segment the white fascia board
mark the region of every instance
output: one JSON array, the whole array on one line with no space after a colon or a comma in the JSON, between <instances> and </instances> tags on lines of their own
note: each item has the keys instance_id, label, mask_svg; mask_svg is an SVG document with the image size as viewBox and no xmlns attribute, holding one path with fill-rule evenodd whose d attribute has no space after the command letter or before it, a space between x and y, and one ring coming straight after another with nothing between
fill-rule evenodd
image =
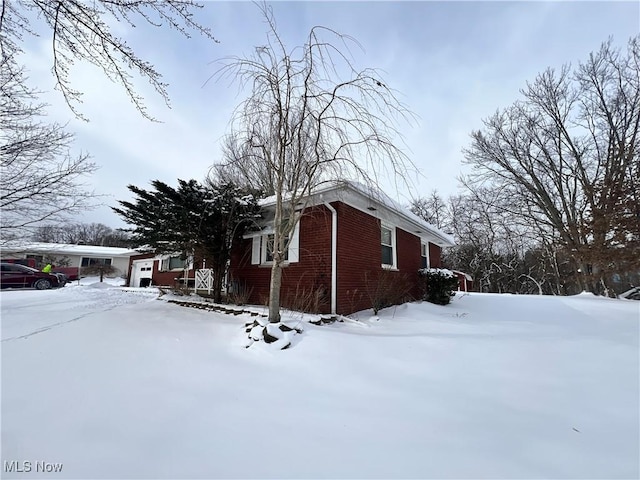
<instances>
[{"instance_id":1,"label":"white fascia board","mask_svg":"<svg viewBox=\"0 0 640 480\"><path fill-rule=\"evenodd\" d=\"M307 206L311 206L325 202L340 201L367 214L379 219L384 222L394 225L424 240L442 247L455 246L454 238L439 230L408 211L390 206L365 194L362 190L346 187L327 189L323 192L312 195Z\"/></svg>"},{"instance_id":2,"label":"white fascia board","mask_svg":"<svg viewBox=\"0 0 640 480\"><path fill-rule=\"evenodd\" d=\"M310 196L305 198L301 208L319 205L325 202L340 201L379 219L395 225L412 234L441 247L448 247L456 245L453 237L443 232L403 207L382 192L354 182L342 181L340 182L327 182L314 189ZM261 201L261 206L267 210L271 210L275 205L275 195Z\"/></svg>"},{"instance_id":3,"label":"white fascia board","mask_svg":"<svg viewBox=\"0 0 640 480\"><path fill-rule=\"evenodd\" d=\"M245 239L249 239L262 236L265 235L274 234L274 230L273 225L269 225L262 229L262 230L251 232L244 234L242 238Z\"/></svg>"}]
</instances>

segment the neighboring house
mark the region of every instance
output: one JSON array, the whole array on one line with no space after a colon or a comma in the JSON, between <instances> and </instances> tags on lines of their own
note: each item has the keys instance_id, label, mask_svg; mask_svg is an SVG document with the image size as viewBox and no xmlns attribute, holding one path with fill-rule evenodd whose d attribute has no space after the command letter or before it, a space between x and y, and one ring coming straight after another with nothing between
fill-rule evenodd
<instances>
[{"instance_id":1,"label":"neighboring house","mask_svg":"<svg viewBox=\"0 0 640 480\"><path fill-rule=\"evenodd\" d=\"M152 285L175 287L182 285L189 285L193 286L193 280L195 276L193 266L189 264L177 254L173 255L149 253L135 255L131 257L130 264L128 268L129 274L128 276L129 280L128 285L132 287L145 287Z\"/></svg>"},{"instance_id":2,"label":"neighboring house","mask_svg":"<svg viewBox=\"0 0 640 480\"><path fill-rule=\"evenodd\" d=\"M383 194L356 183L340 182L316 189L299 212L300 219L292 236L283 273L281 300L282 306L299 307L301 297L318 300L323 313L348 314L372 307L372 296L382 288L394 288L402 284L408 284L408 294L415 299L421 295L418 279L418 269L428 267L441 267L441 248L455 245L453 238L427 223ZM241 290L247 293L249 303L265 304L268 296L272 263L270 245L273 241L273 228L269 224L269 216L272 222L275 202L268 199L262 202L266 219L262 230L247 234L233 245L230 267L231 292Z\"/></svg>"},{"instance_id":3,"label":"neighboring house","mask_svg":"<svg viewBox=\"0 0 640 480\"><path fill-rule=\"evenodd\" d=\"M69 275L71 279L78 274L78 269L99 264L111 265L115 270L114 276L125 276L128 271L130 257L138 252L134 250L124 248L87 245L44 243L25 243L2 247L2 259L28 259L35 264L35 268L41 268L49 262L59 268L53 269Z\"/></svg>"}]
</instances>

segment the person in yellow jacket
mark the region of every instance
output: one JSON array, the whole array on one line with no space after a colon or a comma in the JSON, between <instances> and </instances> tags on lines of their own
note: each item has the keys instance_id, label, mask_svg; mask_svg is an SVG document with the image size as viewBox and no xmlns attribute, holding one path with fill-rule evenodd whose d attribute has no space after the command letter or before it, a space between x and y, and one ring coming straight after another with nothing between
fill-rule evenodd
<instances>
[{"instance_id":1,"label":"person in yellow jacket","mask_svg":"<svg viewBox=\"0 0 640 480\"><path fill-rule=\"evenodd\" d=\"M42 270L43 273L51 273L52 269L52 266L49 262Z\"/></svg>"}]
</instances>

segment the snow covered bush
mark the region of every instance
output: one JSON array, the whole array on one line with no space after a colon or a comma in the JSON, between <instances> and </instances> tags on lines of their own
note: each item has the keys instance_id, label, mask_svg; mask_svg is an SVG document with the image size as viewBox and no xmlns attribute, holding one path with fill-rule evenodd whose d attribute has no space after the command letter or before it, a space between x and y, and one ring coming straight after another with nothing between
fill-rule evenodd
<instances>
[{"instance_id":1,"label":"snow covered bush","mask_svg":"<svg viewBox=\"0 0 640 480\"><path fill-rule=\"evenodd\" d=\"M418 270L419 276L423 293L423 299L429 302L441 305L448 305L458 287L458 278L454 273L446 269L428 268Z\"/></svg>"}]
</instances>

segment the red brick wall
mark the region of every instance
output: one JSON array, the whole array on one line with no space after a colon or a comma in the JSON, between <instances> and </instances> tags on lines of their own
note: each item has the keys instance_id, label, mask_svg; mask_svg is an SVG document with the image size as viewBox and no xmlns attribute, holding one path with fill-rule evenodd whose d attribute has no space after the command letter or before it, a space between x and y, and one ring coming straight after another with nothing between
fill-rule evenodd
<instances>
[{"instance_id":1,"label":"red brick wall","mask_svg":"<svg viewBox=\"0 0 640 480\"><path fill-rule=\"evenodd\" d=\"M376 283L381 267L380 221L375 218L341 202L333 204L338 213L337 264L337 313L346 314L369 308L371 304L367 283L371 285Z\"/></svg>"},{"instance_id":2,"label":"red brick wall","mask_svg":"<svg viewBox=\"0 0 640 480\"><path fill-rule=\"evenodd\" d=\"M313 293L318 293L322 312L330 312L331 276L331 212L324 206L317 206L305 210L300 220L299 233L299 261L284 266L281 293L281 305L285 307L300 308L300 302L302 298ZM268 298L271 270L270 266L251 265L251 255L252 239L240 239L235 245L232 253L230 273L232 280L248 286L253 289L249 301L254 304L266 304Z\"/></svg>"},{"instance_id":3,"label":"red brick wall","mask_svg":"<svg viewBox=\"0 0 640 480\"><path fill-rule=\"evenodd\" d=\"M397 253L398 269L403 282L409 282L411 287L407 293L414 299L419 299L421 294L418 282L418 270L422 267L421 246L421 241L419 237L396 227Z\"/></svg>"},{"instance_id":4,"label":"red brick wall","mask_svg":"<svg viewBox=\"0 0 640 480\"><path fill-rule=\"evenodd\" d=\"M175 279L184 277L184 270L164 271L159 271L160 261L156 261L153 265L152 278L152 284L154 285L174 287L181 285ZM195 276L195 272L193 269L188 271L188 278L192 280Z\"/></svg>"},{"instance_id":5,"label":"red brick wall","mask_svg":"<svg viewBox=\"0 0 640 480\"><path fill-rule=\"evenodd\" d=\"M347 314L370 308L372 304L371 298L383 269L381 264L380 221L374 217L341 202L332 202L338 214L337 263L337 314ZM291 306L291 300L303 290L307 291L320 288L324 293L324 302L322 312L330 312L331 274L331 212L323 205L306 210L300 225L300 261L286 266L283 271L281 302L283 306ZM253 288L249 302L255 304L266 304L268 297L271 268L266 266L251 265L251 238L237 241L233 250L231 262L231 275L233 280ZM417 272L421 265L420 238L396 227L396 242L397 270L383 273L395 282L410 282L414 286L407 292L414 298L418 298L420 294L417 284ZM437 252L437 260L439 265L439 247L430 244L430 252L433 256Z\"/></svg>"},{"instance_id":6,"label":"red brick wall","mask_svg":"<svg viewBox=\"0 0 640 480\"><path fill-rule=\"evenodd\" d=\"M430 268L442 268L441 255L441 247L430 242L429 243L429 252Z\"/></svg>"},{"instance_id":7,"label":"red brick wall","mask_svg":"<svg viewBox=\"0 0 640 480\"><path fill-rule=\"evenodd\" d=\"M380 220L368 214L342 203L335 205L338 212L338 291L337 314L347 314L370 308L379 286L390 284L390 288L399 288L404 291L404 285L410 283L407 293L414 298L418 298L417 272L421 264L420 238L399 228L396 228L396 248L397 270L383 272L382 263Z\"/></svg>"},{"instance_id":8,"label":"red brick wall","mask_svg":"<svg viewBox=\"0 0 640 480\"><path fill-rule=\"evenodd\" d=\"M248 302L252 304L265 305L268 296L270 277L270 268L262 267L258 265L251 265L251 257L252 239L240 239L235 241L232 250L229 274L230 281L240 287L250 289L251 293Z\"/></svg>"}]
</instances>

